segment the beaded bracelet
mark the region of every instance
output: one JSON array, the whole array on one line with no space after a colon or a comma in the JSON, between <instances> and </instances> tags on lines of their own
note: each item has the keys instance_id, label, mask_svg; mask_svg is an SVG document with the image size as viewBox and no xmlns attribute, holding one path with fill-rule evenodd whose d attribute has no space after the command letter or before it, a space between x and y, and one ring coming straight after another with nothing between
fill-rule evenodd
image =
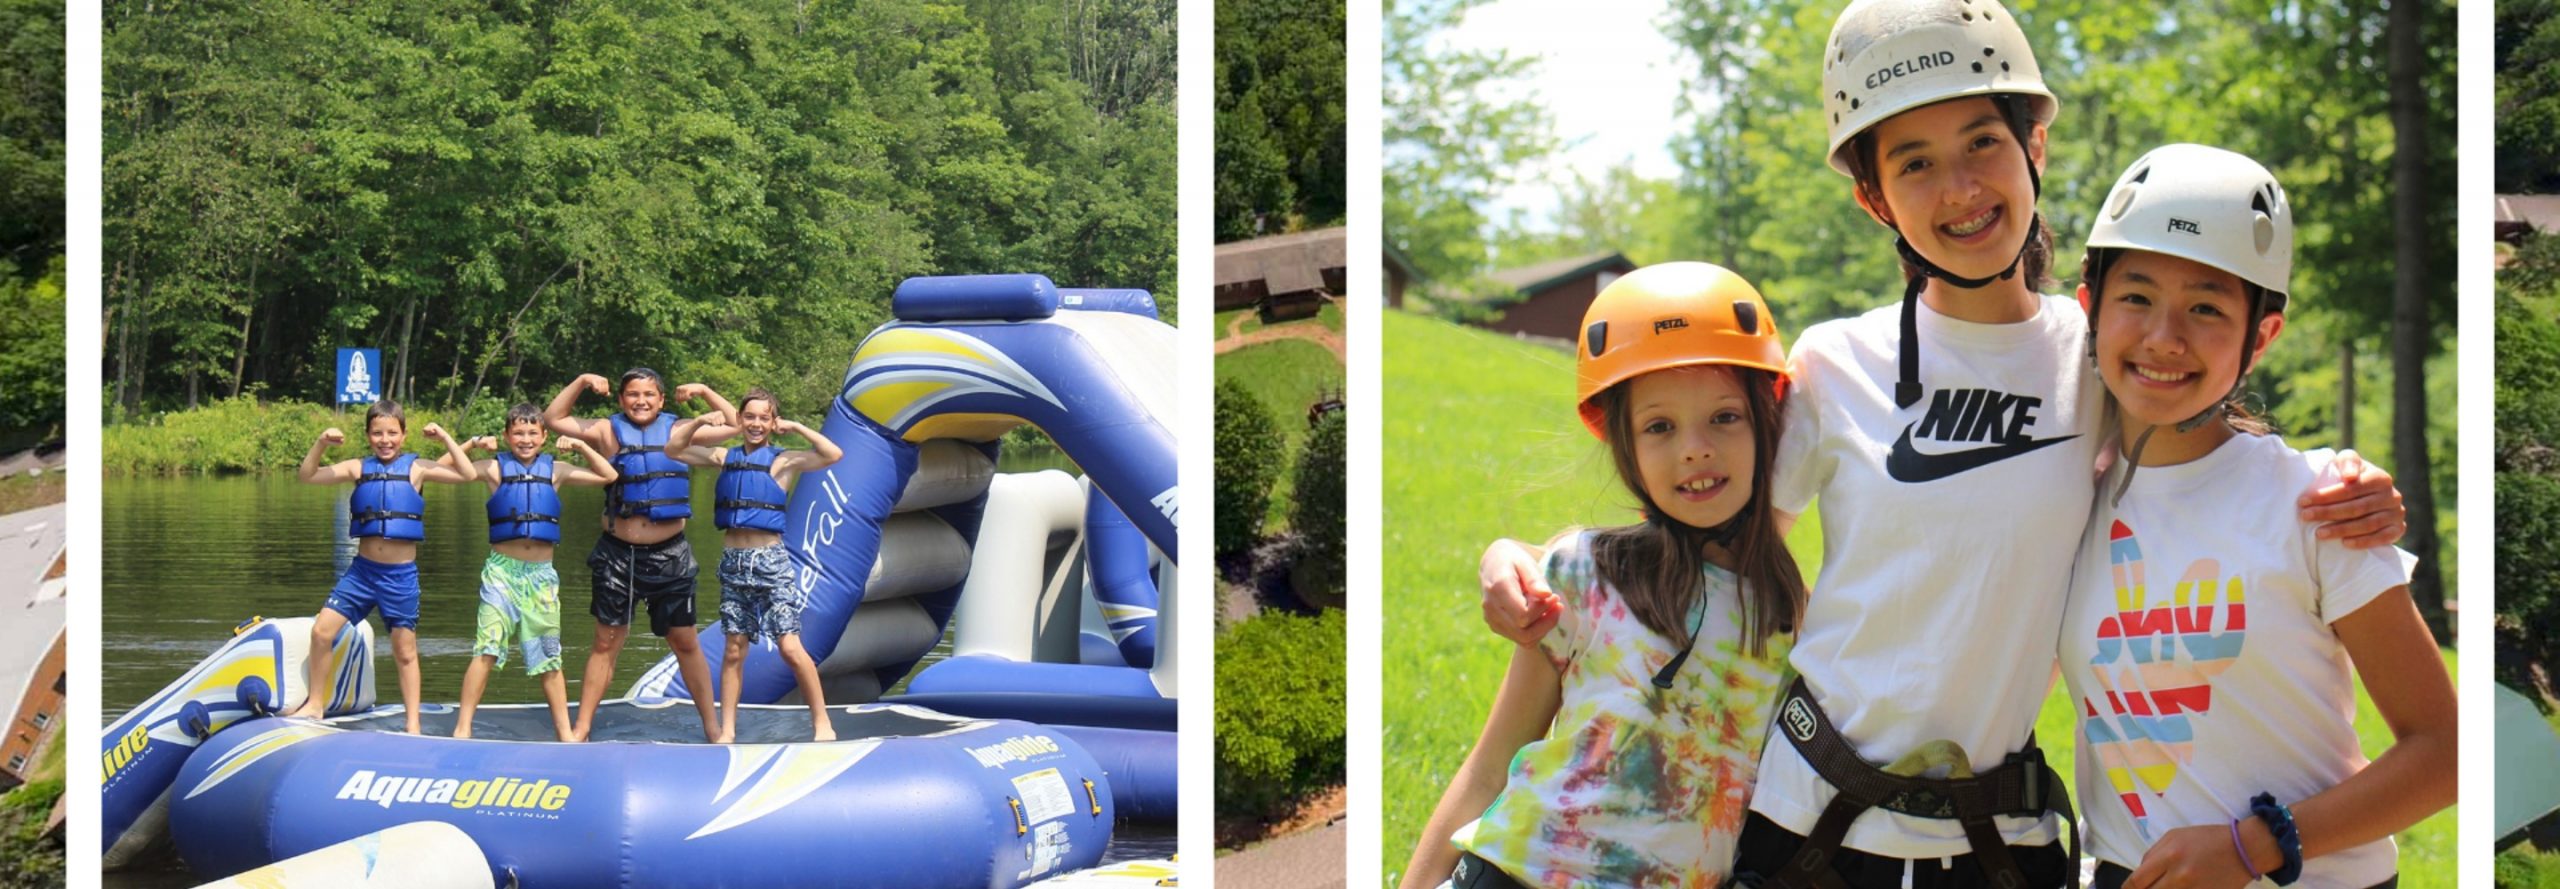
<instances>
[{"instance_id":1,"label":"beaded bracelet","mask_svg":"<svg viewBox=\"0 0 2560 889\"><path fill-rule=\"evenodd\" d=\"M2292 885L2301 876L2303 864L2300 835L2289 807L2278 805L2271 793L2260 793L2251 799L2251 813L2267 824L2283 856L2282 865L2264 875L2278 886Z\"/></svg>"}]
</instances>

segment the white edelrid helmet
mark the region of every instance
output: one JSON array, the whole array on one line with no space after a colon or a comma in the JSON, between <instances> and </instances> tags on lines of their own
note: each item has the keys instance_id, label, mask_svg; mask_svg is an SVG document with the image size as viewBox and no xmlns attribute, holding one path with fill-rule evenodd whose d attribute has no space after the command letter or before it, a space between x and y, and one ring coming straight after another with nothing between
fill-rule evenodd
<instances>
[{"instance_id":1,"label":"white edelrid helmet","mask_svg":"<svg viewBox=\"0 0 2560 889\"><path fill-rule=\"evenodd\" d=\"M2056 101L2045 86L2031 48L2012 16L1997 0L1856 0L1837 18L1825 51L1821 98L1829 126L1829 166L1844 174L1852 174L1843 152L1854 137L1893 114L1943 100L1976 95L2013 94L2023 96L2034 123L2049 123L2056 114Z\"/></svg>"},{"instance_id":2,"label":"white edelrid helmet","mask_svg":"<svg viewBox=\"0 0 2560 889\"><path fill-rule=\"evenodd\" d=\"M2115 183L2085 242L2087 250L2134 249L2178 257L2228 272L2267 292L2263 311L2281 311L2288 292L2294 240L2294 222L2286 196L2273 175L2255 160L2225 149L2185 143L2157 147L2134 162Z\"/></svg>"}]
</instances>

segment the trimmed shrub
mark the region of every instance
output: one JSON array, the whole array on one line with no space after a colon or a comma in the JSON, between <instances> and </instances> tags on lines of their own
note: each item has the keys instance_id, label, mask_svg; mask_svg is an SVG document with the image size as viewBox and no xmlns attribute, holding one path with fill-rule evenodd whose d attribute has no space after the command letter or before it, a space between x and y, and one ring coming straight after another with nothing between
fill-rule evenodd
<instances>
[{"instance_id":1,"label":"trimmed shrub","mask_svg":"<svg viewBox=\"0 0 2560 889\"><path fill-rule=\"evenodd\" d=\"M1283 442L1267 407L1247 389L1231 380L1219 380L1215 390L1215 550L1220 555L1248 550L1260 537L1271 488L1277 476L1283 454Z\"/></svg>"},{"instance_id":2,"label":"trimmed shrub","mask_svg":"<svg viewBox=\"0 0 2560 889\"><path fill-rule=\"evenodd\" d=\"M1217 757L1216 806L1219 816L1267 815L1285 802L1343 781L1345 765L1345 620L1343 611L1328 608L1315 618L1287 612L1266 612L1228 629L1218 641L1215 704Z\"/></svg>"}]
</instances>

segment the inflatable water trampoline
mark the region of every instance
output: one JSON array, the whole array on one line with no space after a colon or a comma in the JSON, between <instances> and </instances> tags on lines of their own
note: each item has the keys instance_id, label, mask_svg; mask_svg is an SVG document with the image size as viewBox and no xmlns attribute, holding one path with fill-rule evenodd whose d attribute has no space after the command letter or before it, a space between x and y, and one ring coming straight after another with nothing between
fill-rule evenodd
<instances>
[{"instance_id":1,"label":"inflatable water trampoline","mask_svg":"<svg viewBox=\"0 0 2560 889\"><path fill-rule=\"evenodd\" d=\"M397 827L427 821L458 827L498 885L604 887L655 885L1017 887L1060 878L1101 862L1117 821L1171 822L1177 801L1175 734L1173 335L1143 291L1061 290L1037 274L909 279L892 298L894 320L865 339L823 426L847 457L795 485L783 534L804 598L803 643L820 662L839 741L813 744L789 673L769 643L750 648L741 693L742 708L737 745L702 745L690 698L671 662L658 665L599 713L590 744L555 743L541 705L482 705L472 739L451 739L451 705L422 705L424 736L401 735L398 708L374 708L371 630L355 624L334 645L326 722L267 717L301 703L309 619L253 622L191 672L109 726L102 743L104 844L110 869L170 847L201 876L231 875L323 850L402 836ZM995 473L997 442L1021 424L1038 425L1082 472ZM908 678L945 637L954 655ZM717 676L721 646L705 645ZM903 680L914 694L882 697Z\"/></svg>"}]
</instances>

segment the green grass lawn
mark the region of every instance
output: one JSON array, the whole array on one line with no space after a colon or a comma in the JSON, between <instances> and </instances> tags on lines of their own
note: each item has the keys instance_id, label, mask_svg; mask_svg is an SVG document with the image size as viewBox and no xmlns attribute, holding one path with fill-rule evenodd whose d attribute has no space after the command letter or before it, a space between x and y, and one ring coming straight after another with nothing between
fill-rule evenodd
<instances>
[{"instance_id":1,"label":"green grass lawn","mask_svg":"<svg viewBox=\"0 0 2560 889\"><path fill-rule=\"evenodd\" d=\"M1309 432L1305 410L1323 393L1339 391L1344 386L1344 367L1328 349L1305 340L1289 339L1255 345L1216 356L1217 378L1238 380L1268 407L1285 440L1286 455L1271 500L1266 527L1276 529L1286 522L1298 448Z\"/></svg>"},{"instance_id":2,"label":"green grass lawn","mask_svg":"<svg viewBox=\"0 0 2560 889\"><path fill-rule=\"evenodd\" d=\"M1383 424L1384 626L1388 628L1382 654L1384 883L1392 886L1442 790L1474 740L1505 667L1509 646L1482 627L1474 569L1484 545L1497 537L1542 538L1571 525L1618 524L1632 519L1631 502L1613 479L1600 444L1583 429L1572 413L1573 369L1570 354L1390 309L1384 313ZM2453 886L2454 814L2446 811L2400 836L2403 887ZM2039 720L2039 736L2066 775L2071 757L2070 708L2058 686ZM1821 558L1817 514L1800 520L1789 542L1810 580ZM2390 738L2366 701L2358 725L2369 754L2378 754Z\"/></svg>"},{"instance_id":3,"label":"green grass lawn","mask_svg":"<svg viewBox=\"0 0 2560 889\"><path fill-rule=\"evenodd\" d=\"M1338 333L1344 331L1344 319L1340 302L1328 301L1321 307L1318 317L1325 326Z\"/></svg>"},{"instance_id":4,"label":"green grass lawn","mask_svg":"<svg viewBox=\"0 0 2560 889\"><path fill-rule=\"evenodd\" d=\"M1230 328L1236 318L1253 313L1254 308L1243 308L1217 312L1214 317L1215 339L1227 339L1230 335Z\"/></svg>"}]
</instances>

